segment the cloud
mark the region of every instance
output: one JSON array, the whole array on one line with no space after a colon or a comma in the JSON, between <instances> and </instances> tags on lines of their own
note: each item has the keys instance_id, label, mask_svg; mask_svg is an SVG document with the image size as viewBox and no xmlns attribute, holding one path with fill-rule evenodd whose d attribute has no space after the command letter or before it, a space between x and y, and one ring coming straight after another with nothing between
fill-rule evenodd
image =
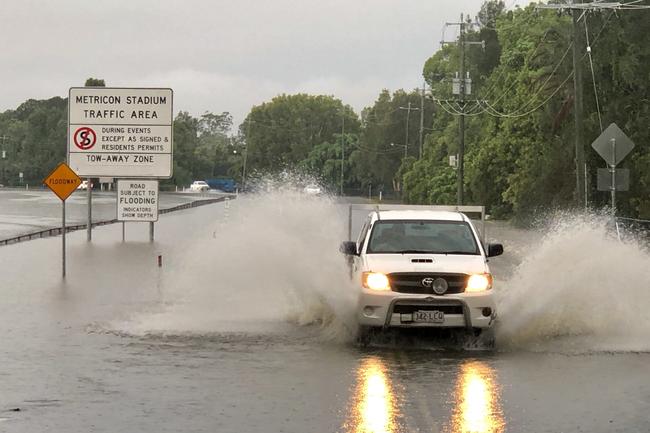
<instances>
[{"instance_id":1,"label":"cloud","mask_svg":"<svg viewBox=\"0 0 650 433\"><path fill-rule=\"evenodd\" d=\"M413 88L421 84L421 72L424 62L437 49L444 21L457 21L461 12L476 14L482 2L478 0L272 0L194 0L187 2L172 0L114 0L103 2L72 0L45 2L38 0L3 0L4 23L0 28L0 39L11 42L3 49L3 67L0 71L0 109L11 109L27 99L66 95L69 87L82 85L88 77L104 78L109 86L169 86L175 90L175 108L193 113L230 111L239 122L252 107L281 93L307 92L334 95L359 110L373 102L382 89Z\"/></svg>"},{"instance_id":2,"label":"cloud","mask_svg":"<svg viewBox=\"0 0 650 433\"><path fill-rule=\"evenodd\" d=\"M377 77L363 77L357 80L344 77L332 77L324 76L299 82L292 85L278 80L262 79L240 75L223 74L184 68L160 73L110 83L117 86L136 86L171 87L174 91L174 99L175 110L189 111L194 115L199 115L206 111L218 113L227 110L233 115L236 125L243 121L252 106L261 104L280 94L305 93L331 95L350 105L358 112L365 107L372 104L382 89L391 86L388 80Z\"/></svg>"}]
</instances>

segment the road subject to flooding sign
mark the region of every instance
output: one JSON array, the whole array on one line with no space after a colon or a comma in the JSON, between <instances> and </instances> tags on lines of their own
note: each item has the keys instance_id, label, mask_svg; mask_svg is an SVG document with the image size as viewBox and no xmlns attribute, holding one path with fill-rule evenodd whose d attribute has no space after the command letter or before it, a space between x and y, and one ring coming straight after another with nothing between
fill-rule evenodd
<instances>
[{"instance_id":1,"label":"road subject to flooding sign","mask_svg":"<svg viewBox=\"0 0 650 433\"><path fill-rule=\"evenodd\" d=\"M158 220L158 205L159 197L157 180L125 179L117 181L117 220L119 221L154 222Z\"/></svg>"}]
</instances>

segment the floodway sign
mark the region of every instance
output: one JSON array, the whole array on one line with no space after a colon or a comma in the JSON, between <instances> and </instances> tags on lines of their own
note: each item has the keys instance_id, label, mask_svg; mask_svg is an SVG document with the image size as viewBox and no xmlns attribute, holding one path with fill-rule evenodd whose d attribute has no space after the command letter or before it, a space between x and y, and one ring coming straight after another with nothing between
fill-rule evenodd
<instances>
[{"instance_id":1,"label":"floodway sign","mask_svg":"<svg viewBox=\"0 0 650 433\"><path fill-rule=\"evenodd\" d=\"M44 179L43 183L63 201L65 201L76 189L82 182L81 178L65 163L61 163Z\"/></svg>"},{"instance_id":2,"label":"floodway sign","mask_svg":"<svg viewBox=\"0 0 650 433\"><path fill-rule=\"evenodd\" d=\"M153 222L158 220L158 180L123 179L117 180L117 221L124 221Z\"/></svg>"},{"instance_id":3,"label":"floodway sign","mask_svg":"<svg viewBox=\"0 0 650 433\"><path fill-rule=\"evenodd\" d=\"M168 88L116 88L94 87L74 87L69 89L68 112L69 117L68 138L68 162L71 168L82 177L170 178L172 174L173 160L173 90Z\"/></svg>"}]
</instances>

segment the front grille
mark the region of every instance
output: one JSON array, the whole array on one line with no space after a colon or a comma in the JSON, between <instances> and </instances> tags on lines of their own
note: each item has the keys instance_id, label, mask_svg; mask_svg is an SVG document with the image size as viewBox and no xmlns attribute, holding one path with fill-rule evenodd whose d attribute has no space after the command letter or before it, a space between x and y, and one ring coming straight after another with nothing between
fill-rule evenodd
<instances>
[{"instance_id":1,"label":"front grille","mask_svg":"<svg viewBox=\"0 0 650 433\"><path fill-rule=\"evenodd\" d=\"M415 263L433 263L433 260L431 259L419 258L421 259L415 258L410 260L412 261L410 262Z\"/></svg>"},{"instance_id":2,"label":"front grille","mask_svg":"<svg viewBox=\"0 0 650 433\"><path fill-rule=\"evenodd\" d=\"M429 305L423 304L419 305L407 304L396 304L393 309L393 313L398 314L409 314L413 313L417 311L440 311L446 314L456 314L463 315L463 309L462 305L455 304L435 305Z\"/></svg>"},{"instance_id":3,"label":"front grille","mask_svg":"<svg viewBox=\"0 0 650 433\"><path fill-rule=\"evenodd\" d=\"M448 288L445 294L450 294L463 293L469 276L465 274L435 273L392 273L388 275L391 285L392 290L399 293L422 294L434 294L432 287L425 287L421 281L425 278L444 278L447 282Z\"/></svg>"}]
</instances>

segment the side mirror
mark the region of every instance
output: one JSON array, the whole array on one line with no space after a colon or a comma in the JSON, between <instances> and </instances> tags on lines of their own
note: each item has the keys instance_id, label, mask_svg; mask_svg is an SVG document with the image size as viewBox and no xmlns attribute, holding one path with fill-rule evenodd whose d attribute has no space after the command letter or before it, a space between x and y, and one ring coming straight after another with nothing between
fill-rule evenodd
<instances>
[{"instance_id":1,"label":"side mirror","mask_svg":"<svg viewBox=\"0 0 650 433\"><path fill-rule=\"evenodd\" d=\"M339 247L339 251L347 255L358 255L357 250L356 242L350 241L343 241Z\"/></svg>"},{"instance_id":2,"label":"side mirror","mask_svg":"<svg viewBox=\"0 0 650 433\"><path fill-rule=\"evenodd\" d=\"M488 244L487 252L487 256L489 257L493 257L498 256L503 254L503 245L498 243L492 243Z\"/></svg>"}]
</instances>

